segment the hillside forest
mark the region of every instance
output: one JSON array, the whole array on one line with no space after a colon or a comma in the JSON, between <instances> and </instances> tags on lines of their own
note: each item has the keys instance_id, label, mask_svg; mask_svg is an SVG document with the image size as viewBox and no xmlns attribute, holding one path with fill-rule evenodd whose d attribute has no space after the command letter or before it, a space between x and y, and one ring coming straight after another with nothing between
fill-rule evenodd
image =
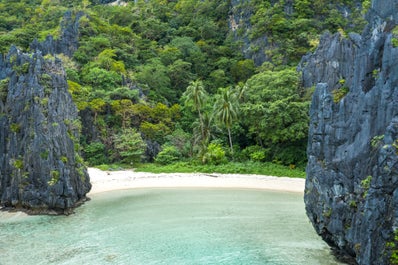
<instances>
[{"instance_id":1,"label":"hillside forest","mask_svg":"<svg viewBox=\"0 0 398 265\"><path fill-rule=\"evenodd\" d=\"M74 22L78 30L76 49L70 54L49 54L45 56L47 60L61 59L67 76L69 90L79 111L81 132L80 148L88 165L121 163L131 166L144 162L155 162L162 165L181 163L221 165L229 162L258 164L270 162L303 170L305 166L308 124L308 109L314 87L303 87L297 65L305 54L316 49L321 35L324 31L339 32L344 37L350 32L356 32L364 26L364 15L371 1L325 0L155 0L115 1L81 0L0 0L0 52L6 55L12 44L28 54L33 41L43 42L51 35L54 40L60 38L65 24ZM0 88L0 101L6 92Z\"/></svg>"}]
</instances>

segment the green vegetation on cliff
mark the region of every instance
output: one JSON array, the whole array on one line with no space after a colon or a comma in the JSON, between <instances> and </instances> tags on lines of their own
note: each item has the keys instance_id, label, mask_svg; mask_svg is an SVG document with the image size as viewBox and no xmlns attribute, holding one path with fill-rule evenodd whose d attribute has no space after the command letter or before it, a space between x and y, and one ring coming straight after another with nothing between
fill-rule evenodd
<instances>
[{"instance_id":1,"label":"green vegetation on cliff","mask_svg":"<svg viewBox=\"0 0 398 265\"><path fill-rule=\"evenodd\" d=\"M84 14L75 25L79 31L77 49L71 57L61 54L55 55L63 61L68 80L69 90L79 110L83 126L81 144L87 161L91 165L119 162L134 163L138 160L168 164L178 161L196 161L209 165L219 165L229 161L240 162L250 161L257 163L272 162L292 167L304 168L307 137L309 98L295 68L302 55L316 46L321 33L325 30L346 32L363 27L362 3L366 9L367 1L309 1L305 0L287 1L227 1L223 0L209 1L180 0L176 1L152 0L125 1L120 5L101 5L100 1L0 0L0 52L6 53L12 44L25 51L29 51L31 43L35 38L43 42L50 33L56 41L62 36L65 11L72 10L72 20L81 10ZM251 44L253 51L259 45L265 47L266 60L259 67L253 59L242 54L242 41L251 42L264 37L268 40L260 44ZM242 15L240 20L249 22L236 28L231 23L231 10L240 10Z\"/></svg>"}]
</instances>

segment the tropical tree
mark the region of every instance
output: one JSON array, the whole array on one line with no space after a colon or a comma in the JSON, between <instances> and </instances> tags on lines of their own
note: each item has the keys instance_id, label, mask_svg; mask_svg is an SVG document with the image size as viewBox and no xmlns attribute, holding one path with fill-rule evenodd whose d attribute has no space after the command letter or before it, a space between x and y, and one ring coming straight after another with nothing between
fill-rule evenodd
<instances>
[{"instance_id":1,"label":"tropical tree","mask_svg":"<svg viewBox=\"0 0 398 265\"><path fill-rule=\"evenodd\" d=\"M147 86L150 91L145 91L149 94L148 96L157 100L162 96L165 100L169 102L176 102L175 92L171 88L171 81L168 74L168 68L165 66L163 64L159 58L153 58L145 64L138 67L139 71L137 72L135 77L140 84Z\"/></svg>"},{"instance_id":2,"label":"tropical tree","mask_svg":"<svg viewBox=\"0 0 398 265\"><path fill-rule=\"evenodd\" d=\"M240 103L243 101L244 101L246 92L248 88L246 83L240 82L236 85L235 89L237 90L237 96Z\"/></svg>"},{"instance_id":3,"label":"tropical tree","mask_svg":"<svg viewBox=\"0 0 398 265\"><path fill-rule=\"evenodd\" d=\"M208 145L210 141L213 136L212 132L216 130L215 129L213 123L213 117L207 113L205 112L203 115L202 120L200 123L196 122L192 125L194 125L193 132L194 140L193 142L194 146L198 147L199 148L198 152L200 157L204 155Z\"/></svg>"},{"instance_id":4,"label":"tropical tree","mask_svg":"<svg viewBox=\"0 0 398 265\"><path fill-rule=\"evenodd\" d=\"M82 81L86 84L90 86L91 86L97 90L102 89L106 91L110 91L117 87L121 87L119 86L122 85L122 76L118 73L114 71L109 71L105 69L98 67L91 67L91 65L86 66L82 71L83 76L82 77Z\"/></svg>"},{"instance_id":5,"label":"tropical tree","mask_svg":"<svg viewBox=\"0 0 398 265\"><path fill-rule=\"evenodd\" d=\"M123 62L122 61L118 61L114 58L117 58L116 51L112 49L104 49L95 59L95 63L99 65L100 67L109 71L113 71L124 74L126 73L125 66Z\"/></svg>"},{"instance_id":6,"label":"tropical tree","mask_svg":"<svg viewBox=\"0 0 398 265\"><path fill-rule=\"evenodd\" d=\"M94 114L94 124L97 120L98 113L99 113L104 110L104 109L106 105L106 101L101 98L94 98L93 100L89 102L89 105L92 110L93 110Z\"/></svg>"},{"instance_id":7,"label":"tropical tree","mask_svg":"<svg viewBox=\"0 0 398 265\"><path fill-rule=\"evenodd\" d=\"M122 121L122 128L125 129L129 126L130 126L131 119L134 114L134 106L131 100L125 99L121 99L123 100L113 100L111 103L111 107L117 116L120 116Z\"/></svg>"},{"instance_id":8,"label":"tropical tree","mask_svg":"<svg viewBox=\"0 0 398 265\"><path fill-rule=\"evenodd\" d=\"M175 129L172 134L166 136L167 142L166 144L170 145L175 147L182 156L187 157L191 157L192 155L192 134L186 132L182 129L180 128Z\"/></svg>"},{"instance_id":9,"label":"tropical tree","mask_svg":"<svg viewBox=\"0 0 398 265\"><path fill-rule=\"evenodd\" d=\"M192 64L188 62L186 62L180 59L178 59L168 66L169 70L169 75L171 82L171 83L173 90L175 90L178 97L181 97L181 95L184 91L184 89L188 86L190 81L194 80L195 78L194 74L191 71Z\"/></svg>"},{"instance_id":10,"label":"tropical tree","mask_svg":"<svg viewBox=\"0 0 398 265\"><path fill-rule=\"evenodd\" d=\"M146 144L143 140L140 134L133 128L128 128L123 130L113 137L114 147L115 155L114 153L115 158L121 158L123 163L128 163L132 164L134 162L139 162L144 154L146 148Z\"/></svg>"},{"instance_id":11,"label":"tropical tree","mask_svg":"<svg viewBox=\"0 0 398 265\"><path fill-rule=\"evenodd\" d=\"M230 87L221 89L221 93L218 97L215 104L214 109L214 115L216 119L223 125L227 128L231 153L233 153L233 147L231 133L231 127L236 120L237 120L239 108L239 104L238 97Z\"/></svg>"},{"instance_id":12,"label":"tropical tree","mask_svg":"<svg viewBox=\"0 0 398 265\"><path fill-rule=\"evenodd\" d=\"M207 93L201 80L194 80L196 81L191 81L189 85L183 95L185 98L185 104L188 105L192 105L193 110L197 111L198 113L200 125L201 130L202 138L205 138L204 131L203 115L201 111L206 101L207 97Z\"/></svg>"},{"instance_id":13,"label":"tropical tree","mask_svg":"<svg viewBox=\"0 0 398 265\"><path fill-rule=\"evenodd\" d=\"M300 96L299 81L299 76L294 68L288 68L278 71L266 71L255 75L246 82L247 90L244 103L241 104L241 111L245 118L242 122L248 129L248 135L256 140L256 145L272 149L273 159L285 162L292 159L281 158L281 150L288 150L288 147L295 147L290 149L289 154L298 154L301 150L305 150L305 146L307 142L308 126L308 112L309 102L304 98ZM303 158L298 157L293 163L302 163Z\"/></svg>"}]
</instances>

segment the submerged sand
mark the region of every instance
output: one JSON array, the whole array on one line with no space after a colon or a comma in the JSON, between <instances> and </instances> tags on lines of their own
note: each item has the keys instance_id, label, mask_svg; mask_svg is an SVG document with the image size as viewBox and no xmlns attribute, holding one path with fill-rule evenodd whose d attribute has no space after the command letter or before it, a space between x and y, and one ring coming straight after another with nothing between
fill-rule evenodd
<instances>
[{"instance_id":1,"label":"submerged sand","mask_svg":"<svg viewBox=\"0 0 398 265\"><path fill-rule=\"evenodd\" d=\"M186 187L211 188L238 188L261 189L279 191L304 193L305 179L299 178L278 177L270 176L245 174L193 173L158 173L134 172L134 170L108 171L103 171L96 168L88 168L88 172L90 177L92 188L88 196L103 192L127 189L142 188L182 188ZM0 218L19 218L27 214L23 212L14 212L0 211Z\"/></svg>"},{"instance_id":2,"label":"submerged sand","mask_svg":"<svg viewBox=\"0 0 398 265\"><path fill-rule=\"evenodd\" d=\"M269 190L293 192L304 193L305 179L299 178L277 177L271 176L244 174L225 174L213 173L209 174L203 173L158 173L134 172L134 170L112 171L104 171L94 168L89 168L88 171L92 184L92 188L89 195L103 192L116 190L138 188L162 188L185 187L241 188L265 189Z\"/></svg>"}]
</instances>

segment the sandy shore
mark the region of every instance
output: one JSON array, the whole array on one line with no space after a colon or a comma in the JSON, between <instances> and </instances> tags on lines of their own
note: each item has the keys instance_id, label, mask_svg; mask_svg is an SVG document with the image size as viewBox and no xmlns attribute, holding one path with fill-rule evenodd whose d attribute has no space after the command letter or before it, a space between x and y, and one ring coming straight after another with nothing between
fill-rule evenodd
<instances>
[{"instance_id":1,"label":"sandy shore","mask_svg":"<svg viewBox=\"0 0 398 265\"><path fill-rule=\"evenodd\" d=\"M162 188L185 187L203 187L226 188L242 188L265 189L270 190L303 193L305 183L305 179L298 178L278 177L258 175L236 174L222 174L214 173L210 174L200 173L165 173L157 174L153 173L135 172L133 170L115 171L104 171L94 168L88 168L88 172L92 183L92 188L88 196L108 191L138 188ZM1 211L0 216L1 219L19 218L27 215L23 212L11 212Z\"/></svg>"},{"instance_id":2,"label":"sandy shore","mask_svg":"<svg viewBox=\"0 0 398 265\"><path fill-rule=\"evenodd\" d=\"M232 174L222 174L214 173L210 174L200 173L163 173L157 174L153 173L135 172L133 170L117 171L104 171L94 168L89 168L88 171L92 185L92 189L88 195L109 191L116 190L136 188L150 188L179 187L205 187L228 188L246 188L263 189L303 193L304 187L305 179L297 178L278 177L258 175Z\"/></svg>"}]
</instances>

